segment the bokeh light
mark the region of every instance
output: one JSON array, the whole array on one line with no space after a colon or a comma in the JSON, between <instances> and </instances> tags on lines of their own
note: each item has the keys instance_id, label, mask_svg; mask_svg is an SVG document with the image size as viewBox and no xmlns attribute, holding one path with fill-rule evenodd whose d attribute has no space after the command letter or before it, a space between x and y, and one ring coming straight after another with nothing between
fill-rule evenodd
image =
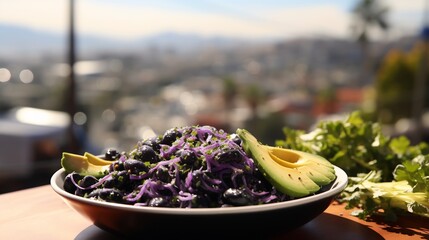
<instances>
[{"instance_id":1,"label":"bokeh light","mask_svg":"<svg viewBox=\"0 0 429 240\"><path fill-rule=\"evenodd\" d=\"M26 69L22 70L19 74L19 77L21 81L21 82L26 83L31 83L33 81L34 77L34 75L32 71L28 69Z\"/></svg>"},{"instance_id":2,"label":"bokeh light","mask_svg":"<svg viewBox=\"0 0 429 240\"><path fill-rule=\"evenodd\" d=\"M78 125L84 125L87 121L87 117L85 113L81 112L78 112L74 114L73 119L74 123Z\"/></svg>"},{"instance_id":3,"label":"bokeh light","mask_svg":"<svg viewBox=\"0 0 429 240\"><path fill-rule=\"evenodd\" d=\"M0 82L7 82L11 79L11 75L10 71L6 68L0 68Z\"/></svg>"},{"instance_id":4,"label":"bokeh light","mask_svg":"<svg viewBox=\"0 0 429 240\"><path fill-rule=\"evenodd\" d=\"M102 116L101 116L103 120L104 121L110 123L114 122L116 118L116 114L113 110L109 109L107 109L102 112Z\"/></svg>"}]
</instances>

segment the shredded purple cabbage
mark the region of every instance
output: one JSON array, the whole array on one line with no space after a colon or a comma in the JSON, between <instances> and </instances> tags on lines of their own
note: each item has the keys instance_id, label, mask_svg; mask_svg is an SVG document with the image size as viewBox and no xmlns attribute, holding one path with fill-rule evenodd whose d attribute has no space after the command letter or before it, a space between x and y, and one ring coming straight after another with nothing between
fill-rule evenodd
<instances>
[{"instance_id":1,"label":"shredded purple cabbage","mask_svg":"<svg viewBox=\"0 0 429 240\"><path fill-rule=\"evenodd\" d=\"M134 149L127 153L122 153L112 162L109 172L102 178L97 178L90 176L81 176L76 173L70 173L66 178L64 188L68 191L80 196L104 201L115 202L140 206L171 207L184 208L219 207L253 205L284 201L290 198L279 192L269 183L265 179L251 158L246 155L241 145L241 141L236 134L228 134L223 130L219 130L211 126L188 126L174 128L167 131L162 136L138 141Z\"/></svg>"}]
</instances>

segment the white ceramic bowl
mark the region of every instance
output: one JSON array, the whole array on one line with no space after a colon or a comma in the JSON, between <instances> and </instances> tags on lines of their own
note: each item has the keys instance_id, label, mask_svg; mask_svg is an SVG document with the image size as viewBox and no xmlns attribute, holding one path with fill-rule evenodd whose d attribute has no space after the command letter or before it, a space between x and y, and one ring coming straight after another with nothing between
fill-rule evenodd
<instances>
[{"instance_id":1,"label":"white ceramic bowl","mask_svg":"<svg viewBox=\"0 0 429 240\"><path fill-rule=\"evenodd\" d=\"M191 209L156 207L146 207L98 201L77 196L67 192L62 188L66 174L63 168L53 174L50 183L54 191L72 208L92 221L94 225L111 232L122 235L137 235L141 237L148 236L156 237L160 234L165 237L169 234L176 236L181 232L185 238L189 233L214 235L212 234L227 233L242 236L248 235L254 237L258 234L266 235L280 230L284 231L296 228L310 221L325 211L338 194L342 192L347 185L348 177L343 170L335 166L336 180L323 191L313 195L293 200L276 203L248 206L216 208L197 208Z\"/></svg>"}]
</instances>

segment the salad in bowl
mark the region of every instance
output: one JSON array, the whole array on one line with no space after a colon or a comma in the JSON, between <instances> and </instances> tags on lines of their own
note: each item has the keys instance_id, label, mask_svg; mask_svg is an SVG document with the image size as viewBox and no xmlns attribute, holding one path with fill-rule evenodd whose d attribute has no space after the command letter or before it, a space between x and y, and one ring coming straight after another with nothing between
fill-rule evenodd
<instances>
[{"instance_id":1,"label":"salad in bowl","mask_svg":"<svg viewBox=\"0 0 429 240\"><path fill-rule=\"evenodd\" d=\"M71 206L92 220L94 224L104 229L125 233L163 226L163 222L178 218L185 221L175 221L176 226L192 223L201 227L218 226L225 228L234 226L233 222L238 221L252 225L270 222L274 225L280 225L284 228L300 226L323 212L347 184L347 175L339 168L320 156L299 151L266 145L260 142L247 130L239 129L234 133L229 133L211 126L185 126L172 128L153 138L139 140L131 150L126 152L110 149L100 155L89 153L79 154L64 152L61 161L62 168L51 178L51 185ZM272 217L284 217L279 223ZM118 224L125 221L129 224Z\"/></svg>"}]
</instances>

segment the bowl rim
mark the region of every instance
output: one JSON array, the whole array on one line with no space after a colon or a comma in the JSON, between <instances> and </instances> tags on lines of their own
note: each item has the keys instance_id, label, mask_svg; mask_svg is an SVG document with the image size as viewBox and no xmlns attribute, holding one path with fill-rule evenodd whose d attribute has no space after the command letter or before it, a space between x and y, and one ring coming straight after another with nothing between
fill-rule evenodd
<instances>
[{"instance_id":1,"label":"bowl rim","mask_svg":"<svg viewBox=\"0 0 429 240\"><path fill-rule=\"evenodd\" d=\"M344 170L334 165L335 175L337 176L331 188L323 192L300 198L280 202L256 205L212 208L181 208L161 207L137 206L119 203L106 202L82 197L67 192L62 188L63 178L65 171L64 167L58 170L51 176L50 183L51 187L57 194L66 199L82 203L83 204L108 208L124 211L157 214L182 215L205 215L234 214L253 213L278 210L307 204L331 197L334 197L344 190L348 183L348 177Z\"/></svg>"}]
</instances>

